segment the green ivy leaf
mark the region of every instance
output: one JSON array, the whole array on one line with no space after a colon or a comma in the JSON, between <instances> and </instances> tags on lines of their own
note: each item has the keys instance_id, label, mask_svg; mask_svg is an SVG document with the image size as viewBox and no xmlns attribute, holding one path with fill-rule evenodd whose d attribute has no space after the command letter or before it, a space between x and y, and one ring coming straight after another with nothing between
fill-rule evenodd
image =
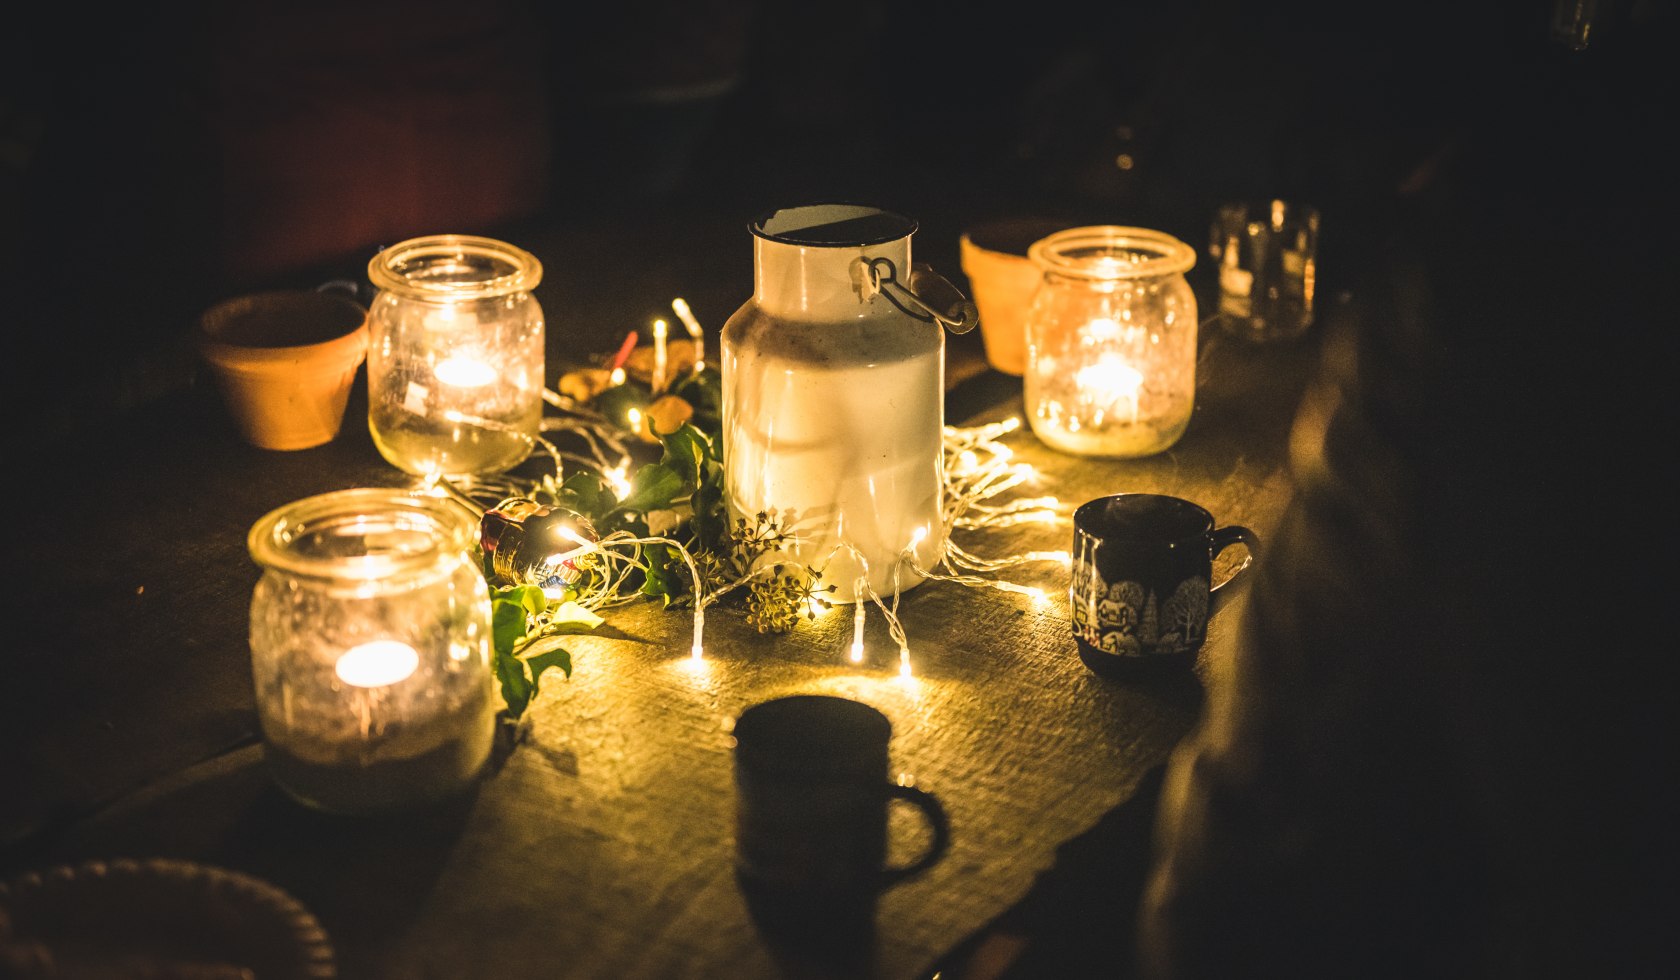
<instances>
[{"instance_id":1,"label":"green ivy leaf","mask_svg":"<svg viewBox=\"0 0 1680 980\"><path fill-rule=\"evenodd\" d=\"M537 694L542 676L549 668L559 668L568 679L572 670L571 656L565 648L556 644L551 646L546 646L537 652L524 653L521 658L529 669L532 686L532 699Z\"/></svg>"},{"instance_id":2,"label":"green ivy leaf","mask_svg":"<svg viewBox=\"0 0 1680 980\"><path fill-rule=\"evenodd\" d=\"M525 662L515 657L503 657L496 656L495 672L500 685L501 694L508 714L515 719L521 717L529 704L533 691L533 686L527 678Z\"/></svg>"},{"instance_id":3,"label":"green ivy leaf","mask_svg":"<svg viewBox=\"0 0 1680 980\"><path fill-rule=\"evenodd\" d=\"M545 611L548 606L548 599L540 587L532 585L515 585L496 589L492 594L493 603L499 601L515 604L527 615L532 615Z\"/></svg>"},{"instance_id":4,"label":"green ivy leaf","mask_svg":"<svg viewBox=\"0 0 1680 980\"><path fill-rule=\"evenodd\" d=\"M662 437L664 454L660 465L679 474L683 481L683 488L679 495L688 497L694 538L702 547L712 550L720 549L727 531L727 517L723 500L723 470L716 442L694 424L686 423L677 430Z\"/></svg>"},{"instance_id":5,"label":"green ivy leaf","mask_svg":"<svg viewBox=\"0 0 1680 980\"><path fill-rule=\"evenodd\" d=\"M592 631L603 623L604 619L590 610L575 602L567 601L558 606L549 616L549 630L570 633L580 633Z\"/></svg>"},{"instance_id":6,"label":"green ivy leaf","mask_svg":"<svg viewBox=\"0 0 1680 980\"><path fill-rule=\"evenodd\" d=\"M684 482L685 488L690 490L699 484L703 465L711 452L710 443L699 429L689 423L685 423L675 431L661 437L664 453L661 463L680 475Z\"/></svg>"},{"instance_id":7,"label":"green ivy leaf","mask_svg":"<svg viewBox=\"0 0 1680 980\"><path fill-rule=\"evenodd\" d=\"M597 395L591 406L615 425L627 431L633 431L635 427L629 423L630 410L645 411L652 399L651 391L635 383L625 383L608 387Z\"/></svg>"},{"instance_id":8,"label":"green ivy leaf","mask_svg":"<svg viewBox=\"0 0 1680 980\"><path fill-rule=\"evenodd\" d=\"M593 471L581 470L564 481L556 495L559 504L587 517L593 522L603 518L619 505L617 497L602 477Z\"/></svg>"},{"instance_id":9,"label":"green ivy leaf","mask_svg":"<svg viewBox=\"0 0 1680 980\"><path fill-rule=\"evenodd\" d=\"M727 552L728 516L724 495L723 466L718 460L708 458L702 467L697 485L691 496L692 524L695 538L702 548L716 552Z\"/></svg>"},{"instance_id":10,"label":"green ivy leaf","mask_svg":"<svg viewBox=\"0 0 1680 980\"><path fill-rule=\"evenodd\" d=\"M694 422L700 430L715 439L721 425L721 376L718 371L708 369L687 376L673 388L672 393L686 400L694 408Z\"/></svg>"},{"instance_id":11,"label":"green ivy leaf","mask_svg":"<svg viewBox=\"0 0 1680 980\"><path fill-rule=\"evenodd\" d=\"M645 577L640 589L641 594L661 598L666 608L684 591L682 582L674 572L673 566L676 560L668 546L656 544L645 546L642 550L642 557L646 567Z\"/></svg>"},{"instance_id":12,"label":"green ivy leaf","mask_svg":"<svg viewBox=\"0 0 1680 980\"><path fill-rule=\"evenodd\" d=\"M513 649L527 632L529 612L519 597L500 596L492 598L492 637L494 647L511 655ZM520 586L510 591L520 591L528 587Z\"/></svg>"},{"instance_id":13,"label":"green ivy leaf","mask_svg":"<svg viewBox=\"0 0 1680 980\"><path fill-rule=\"evenodd\" d=\"M632 479L631 491L618 505L616 512L640 513L670 507L674 499L682 495L685 490L684 481L678 472L661 463L649 463L637 470Z\"/></svg>"},{"instance_id":14,"label":"green ivy leaf","mask_svg":"<svg viewBox=\"0 0 1680 980\"><path fill-rule=\"evenodd\" d=\"M530 617L547 609L547 600L541 589L534 586L513 586L495 590L491 595L492 664L507 711L515 720L522 715L536 691L536 682L528 673L528 665L515 652L529 631Z\"/></svg>"}]
</instances>

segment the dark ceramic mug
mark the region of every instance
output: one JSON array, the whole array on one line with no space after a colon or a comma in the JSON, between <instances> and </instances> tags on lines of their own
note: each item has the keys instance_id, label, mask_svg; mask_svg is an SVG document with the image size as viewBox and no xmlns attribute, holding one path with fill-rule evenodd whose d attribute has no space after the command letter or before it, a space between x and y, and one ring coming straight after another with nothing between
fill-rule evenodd
<instances>
[{"instance_id":1,"label":"dark ceramic mug","mask_svg":"<svg viewBox=\"0 0 1680 980\"><path fill-rule=\"evenodd\" d=\"M1188 500L1161 494L1119 493L1090 500L1075 510L1070 598L1072 628L1082 661L1094 672L1108 677L1132 677L1193 666L1195 655L1205 641L1208 622L1259 555L1259 537L1241 525L1217 526L1209 511ZM1249 555L1222 583L1212 585L1213 559L1229 546L1243 544Z\"/></svg>"},{"instance_id":2,"label":"dark ceramic mug","mask_svg":"<svg viewBox=\"0 0 1680 980\"><path fill-rule=\"evenodd\" d=\"M891 721L876 709L855 700L825 695L794 695L754 704L741 714L734 728L737 801L736 876L751 901L767 902L785 915L820 914L823 908L872 902L878 893L927 869L942 857L949 844L949 825L939 800L924 791L888 780ZM907 801L921 810L930 825L932 838L924 853L906 865L887 865L888 805L893 799Z\"/></svg>"}]
</instances>

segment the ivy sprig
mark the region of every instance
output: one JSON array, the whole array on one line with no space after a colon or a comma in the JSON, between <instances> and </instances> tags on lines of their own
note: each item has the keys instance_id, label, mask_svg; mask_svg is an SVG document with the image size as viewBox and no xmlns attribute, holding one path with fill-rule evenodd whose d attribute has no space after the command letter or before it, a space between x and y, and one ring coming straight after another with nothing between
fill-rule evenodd
<instances>
[{"instance_id":1,"label":"ivy sprig","mask_svg":"<svg viewBox=\"0 0 1680 980\"><path fill-rule=\"evenodd\" d=\"M647 515L652 512L686 510L691 539L683 545L701 548L698 532L716 535L723 522L722 465L714 442L692 424L686 424L662 438L664 453L660 461L646 463L632 474L630 492L620 499L597 471L580 470L548 493L557 503L584 516L602 536L622 531L638 537L648 536ZM517 584L491 590L493 665L508 716L519 720L538 693L544 672L554 667L570 678L573 659L559 637L591 632L604 620L575 601L574 593L552 601L538 586ZM644 570L638 587L642 595L660 599L668 607L697 588L682 575L684 564L668 545L639 545L638 559Z\"/></svg>"},{"instance_id":2,"label":"ivy sprig","mask_svg":"<svg viewBox=\"0 0 1680 980\"><path fill-rule=\"evenodd\" d=\"M715 371L697 372L672 390L695 406L694 418L657 437L663 452L657 461L645 462L631 474L629 490L621 499L600 472L583 468L558 484L545 482L539 497L585 517L603 541L614 535L631 538L664 537L681 544L705 578L699 582L675 547L661 543L634 544L636 569L619 584L668 607L692 602L712 582L732 583L746 591L746 621L761 632L784 632L829 606L833 586L817 586L821 573L790 561L778 562L774 553L793 540L781 514L758 514L756 521L731 524L725 499L720 433L720 402ZM571 591L553 600L536 586L517 584L491 590L494 666L508 717L517 722L537 695L545 672L556 667L569 679L573 664L562 637L592 631L604 621L575 600L582 592ZM662 514L660 534L650 534L650 517ZM756 570L767 562L776 562L769 575ZM601 584L588 579L580 588Z\"/></svg>"},{"instance_id":3,"label":"ivy sprig","mask_svg":"<svg viewBox=\"0 0 1680 980\"><path fill-rule=\"evenodd\" d=\"M558 638L592 631L604 621L598 616L572 600L551 601L537 586L517 585L493 590L491 594L493 665L508 715L518 720L537 694L544 674L551 668L559 669L568 679L572 671L572 656Z\"/></svg>"}]
</instances>

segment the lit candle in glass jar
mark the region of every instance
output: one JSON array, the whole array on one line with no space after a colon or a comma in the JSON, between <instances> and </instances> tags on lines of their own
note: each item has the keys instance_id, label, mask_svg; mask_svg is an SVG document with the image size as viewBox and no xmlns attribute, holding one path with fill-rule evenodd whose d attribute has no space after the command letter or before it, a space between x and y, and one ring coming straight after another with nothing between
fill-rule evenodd
<instances>
[{"instance_id":1,"label":"lit candle in glass jar","mask_svg":"<svg viewBox=\"0 0 1680 980\"><path fill-rule=\"evenodd\" d=\"M544 361L544 319L532 292L541 278L541 265L531 254L502 242L468 236L444 235L410 240L384 250L369 263L369 277L379 292L369 312L370 348L368 360L369 424L377 449L390 463L408 472L429 476L458 477L501 473L523 461L534 447L541 422Z\"/></svg>"},{"instance_id":2,"label":"lit candle in glass jar","mask_svg":"<svg viewBox=\"0 0 1680 980\"><path fill-rule=\"evenodd\" d=\"M1114 355L1103 355L1096 363L1080 369L1076 378L1076 384L1080 397L1090 406L1093 425L1102 425L1109 417L1118 417L1123 405L1127 410L1127 424L1137 426L1139 417L1138 402L1143 379L1141 373Z\"/></svg>"},{"instance_id":3,"label":"lit candle in glass jar","mask_svg":"<svg viewBox=\"0 0 1680 980\"><path fill-rule=\"evenodd\" d=\"M336 661L335 672L341 681L356 687L367 688L388 687L406 679L414 673L419 663L419 656L412 646L395 640L378 640L354 646Z\"/></svg>"},{"instance_id":4,"label":"lit candle in glass jar","mask_svg":"<svg viewBox=\"0 0 1680 980\"><path fill-rule=\"evenodd\" d=\"M457 388L482 388L494 382L497 377L494 369L480 361L461 357L452 357L440 363L434 371L439 381Z\"/></svg>"},{"instance_id":5,"label":"lit candle in glass jar","mask_svg":"<svg viewBox=\"0 0 1680 980\"><path fill-rule=\"evenodd\" d=\"M385 714L389 713L387 700L402 696L403 691L391 689L414 674L419 665L419 656L412 646L397 640L378 640L357 645L338 658L334 668L337 677L352 688L352 706L363 740L370 740Z\"/></svg>"},{"instance_id":6,"label":"lit candle in glass jar","mask_svg":"<svg viewBox=\"0 0 1680 980\"><path fill-rule=\"evenodd\" d=\"M497 377L497 371L483 359L484 354L473 340L479 326L478 318L473 311L454 304L448 304L431 311L426 325L429 335L427 346L435 352L438 358L432 369L433 375L441 384L458 389L477 389L493 383Z\"/></svg>"},{"instance_id":7,"label":"lit candle in glass jar","mask_svg":"<svg viewBox=\"0 0 1680 980\"><path fill-rule=\"evenodd\" d=\"M1028 362L1023 381L1029 421L1036 436L1055 449L1075 454L1114 458L1140 457L1160 452L1174 444L1188 426L1193 406L1197 336L1196 301L1183 275L1195 262L1191 247L1163 233L1137 228L1102 226L1060 231L1034 244L1028 252L1043 274L1026 317Z\"/></svg>"},{"instance_id":8,"label":"lit candle in glass jar","mask_svg":"<svg viewBox=\"0 0 1680 980\"><path fill-rule=\"evenodd\" d=\"M337 813L373 813L441 799L472 783L488 756L494 730L495 702L489 663L490 615L487 585L469 550L477 526L465 509L445 499L382 489L352 489L306 498L273 511L251 527L249 551L265 572L251 595L250 632L253 676L267 762L278 785L305 804Z\"/></svg>"}]
</instances>

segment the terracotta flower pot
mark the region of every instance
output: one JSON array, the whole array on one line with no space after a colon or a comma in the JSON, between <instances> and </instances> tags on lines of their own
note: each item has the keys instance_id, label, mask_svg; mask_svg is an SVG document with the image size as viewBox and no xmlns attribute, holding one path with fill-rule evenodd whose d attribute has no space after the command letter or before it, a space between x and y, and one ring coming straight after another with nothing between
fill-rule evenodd
<instances>
[{"instance_id":1,"label":"terracotta flower pot","mask_svg":"<svg viewBox=\"0 0 1680 980\"><path fill-rule=\"evenodd\" d=\"M1027 257L1027 249L1036 241L1069 225L1043 218L1022 217L996 220L970 227L960 238L961 267L969 280L971 294L980 312L980 329L988 363L997 371L1017 376L1023 375L1026 367L1025 314L1042 274Z\"/></svg>"},{"instance_id":2,"label":"terracotta flower pot","mask_svg":"<svg viewBox=\"0 0 1680 980\"><path fill-rule=\"evenodd\" d=\"M244 437L256 447L273 450L301 450L329 443L340 431L351 387L368 350L367 311L348 296L316 291L273 291L232 298L211 308L199 319L197 340L201 357L211 368L230 413Z\"/></svg>"}]
</instances>

